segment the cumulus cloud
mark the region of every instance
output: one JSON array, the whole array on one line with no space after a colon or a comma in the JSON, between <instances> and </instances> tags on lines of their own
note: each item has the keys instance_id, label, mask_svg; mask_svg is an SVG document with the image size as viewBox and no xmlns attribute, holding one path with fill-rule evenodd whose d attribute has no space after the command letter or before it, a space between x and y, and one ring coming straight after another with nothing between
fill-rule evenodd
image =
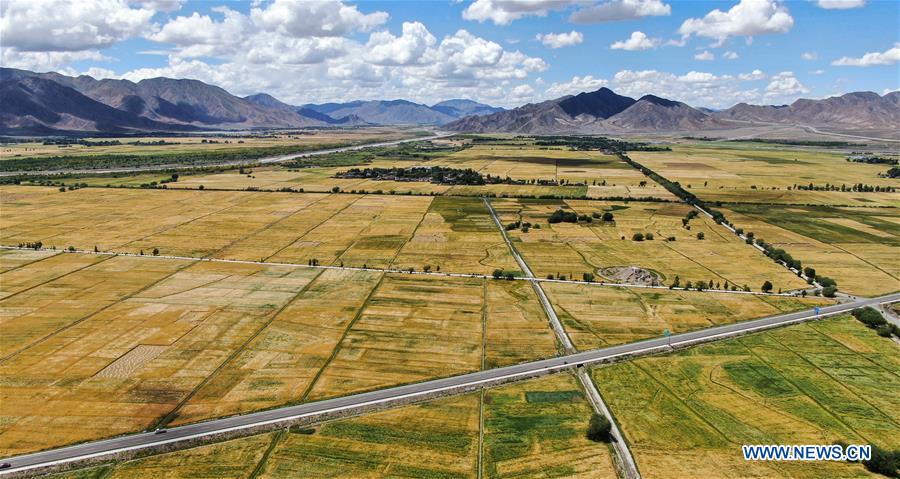
<instances>
[{"instance_id":1,"label":"cumulus cloud","mask_svg":"<svg viewBox=\"0 0 900 479\"><path fill-rule=\"evenodd\" d=\"M270 31L277 31L285 35L296 37L331 36L341 36L354 31L369 31L387 21L390 16L385 12L378 11L368 14L361 13L356 6L347 5L337 0L306 1L284 0L276 0L264 8L251 8L251 17L257 24Z\"/></svg>"},{"instance_id":2,"label":"cumulus cloud","mask_svg":"<svg viewBox=\"0 0 900 479\"><path fill-rule=\"evenodd\" d=\"M99 61L107 59L96 50L87 50L72 52L60 52L56 51L42 52L33 52L29 51L21 52L11 48L2 48L2 65L5 67L27 69L39 71L52 71L50 70L63 71L69 65L74 62L88 60Z\"/></svg>"},{"instance_id":3,"label":"cumulus cloud","mask_svg":"<svg viewBox=\"0 0 900 479\"><path fill-rule=\"evenodd\" d=\"M617 41L610 45L610 49L617 49L631 51L636 51L652 49L657 47L660 42L658 39L654 39L647 37L647 35L640 31L636 31L631 34L629 38L621 41Z\"/></svg>"},{"instance_id":4,"label":"cumulus cloud","mask_svg":"<svg viewBox=\"0 0 900 479\"><path fill-rule=\"evenodd\" d=\"M724 59L730 60L734 60L739 58L739 56L736 52L732 51L727 51L722 55Z\"/></svg>"},{"instance_id":5,"label":"cumulus cloud","mask_svg":"<svg viewBox=\"0 0 900 479\"><path fill-rule=\"evenodd\" d=\"M801 59L808 61L816 60L818 58L818 54L815 52L803 52L801 55Z\"/></svg>"},{"instance_id":6,"label":"cumulus cloud","mask_svg":"<svg viewBox=\"0 0 900 479\"><path fill-rule=\"evenodd\" d=\"M546 46L556 49L569 46L572 46L583 42L583 34L574 30L570 31L572 32L555 34L557 33L540 34L536 35L536 39L540 41Z\"/></svg>"},{"instance_id":7,"label":"cumulus cloud","mask_svg":"<svg viewBox=\"0 0 900 479\"><path fill-rule=\"evenodd\" d=\"M651 16L666 16L671 14L671 7L660 0L608 0L577 10L570 15L569 20L575 23L587 24L636 19Z\"/></svg>"},{"instance_id":8,"label":"cumulus cloud","mask_svg":"<svg viewBox=\"0 0 900 479\"><path fill-rule=\"evenodd\" d=\"M436 43L436 39L421 22L404 22L402 26L402 35L397 37L386 31L378 32L372 34L367 44L369 61L374 64L387 65L409 65L418 62L429 47Z\"/></svg>"},{"instance_id":9,"label":"cumulus cloud","mask_svg":"<svg viewBox=\"0 0 900 479\"><path fill-rule=\"evenodd\" d=\"M526 16L536 16L543 17L547 15L549 11L563 9L577 2L573 0L476 0L462 12L463 19L481 22L490 21L497 25L507 25Z\"/></svg>"},{"instance_id":10,"label":"cumulus cloud","mask_svg":"<svg viewBox=\"0 0 900 479\"><path fill-rule=\"evenodd\" d=\"M759 69L755 69L749 73L738 74L738 78L743 81L749 81L765 79L766 77L765 73Z\"/></svg>"},{"instance_id":11,"label":"cumulus cloud","mask_svg":"<svg viewBox=\"0 0 900 479\"><path fill-rule=\"evenodd\" d=\"M866 5L866 0L817 0L817 5L822 8L827 9L849 9L862 7Z\"/></svg>"},{"instance_id":12,"label":"cumulus cloud","mask_svg":"<svg viewBox=\"0 0 900 479\"><path fill-rule=\"evenodd\" d=\"M694 59L701 61L711 61L715 59L715 55L712 53L706 50L704 50L704 51L695 55L694 54Z\"/></svg>"},{"instance_id":13,"label":"cumulus cloud","mask_svg":"<svg viewBox=\"0 0 900 479\"><path fill-rule=\"evenodd\" d=\"M750 37L766 34L785 33L792 28L794 21L787 8L773 0L743 0L726 12L715 8L702 18L690 18L684 21L678 31L685 36L696 35L716 39L720 45L729 38L737 36Z\"/></svg>"},{"instance_id":14,"label":"cumulus cloud","mask_svg":"<svg viewBox=\"0 0 900 479\"><path fill-rule=\"evenodd\" d=\"M832 65L839 66L845 66L866 67L880 65L890 65L900 62L900 43L896 43L893 47L883 52L872 52L864 54L862 57L855 58L851 57L843 57L832 62Z\"/></svg>"},{"instance_id":15,"label":"cumulus cloud","mask_svg":"<svg viewBox=\"0 0 900 479\"><path fill-rule=\"evenodd\" d=\"M0 8L0 34L4 48L13 48L19 52L81 51L108 47L118 41L147 32L151 26L151 19L156 12L148 8L133 8L124 0L87 0L76 2L68 0L47 0L41 1L19 0L5 0Z\"/></svg>"},{"instance_id":16,"label":"cumulus cloud","mask_svg":"<svg viewBox=\"0 0 900 479\"><path fill-rule=\"evenodd\" d=\"M587 91L594 91L609 84L608 80L596 78L590 75L581 77L575 75L569 82L556 82L552 84L546 89L545 94L546 98L556 98L567 95L572 95Z\"/></svg>"},{"instance_id":17,"label":"cumulus cloud","mask_svg":"<svg viewBox=\"0 0 900 479\"><path fill-rule=\"evenodd\" d=\"M768 99L783 99L787 97L796 97L797 95L809 93L809 90L795 77L793 72L785 71L773 76L765 91L765 97Z\"/></svg>"}]
</instances>

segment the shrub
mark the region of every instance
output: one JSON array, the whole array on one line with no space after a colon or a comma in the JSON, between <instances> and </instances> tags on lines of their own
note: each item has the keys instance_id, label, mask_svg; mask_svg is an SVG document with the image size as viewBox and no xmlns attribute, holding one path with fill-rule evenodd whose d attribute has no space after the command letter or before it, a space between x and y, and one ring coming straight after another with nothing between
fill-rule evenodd
<instances>
[{"instance_id":1,"label":"shrub","mask_svg":"<svg viewBox=\"0 0 900 479\"><path fill-rule=\"evenodd\" d=\"M653 240L654 238L654 237L653 233L648 232L645 236L645 239L648 240Z\"/></svg>"},{"instance_id":2,"label":"shrub","mask_svg":"<svg viewBox=\"0 0 900 479\"><path fill-rule=\"evenodd\" d=\"M870 328L876 328L887 325L887 322L883 316L875 309L871 307L865 307L863 308L856 309L851 312L852 316Z\"/></svg>"},{"instance_id":3,"label":"shrub","mask_svg":"<svg viewBox=\"0 0 900 479\"><path fill-rule=\"evenodd\" d=\"M594 274L593 273L585 272L587 273L583 273L583 280L586 282L593 282L595 278Z\"/></svg>"},{"instance_id":4,"label":"shrub","mask_svg":"<svg viewBox=\"0 0 900 479\"><path fill-rule=\"evenodd\" d=\"M696 236L698 240L704 240L705 236L706 235L702 232L698 232Z\"/></svg>"},{"instance_id":5,"label":"shrub","mask_svg":"<svg viewBox=\"0 0 900 479\"><path fill-rule=\"evenodd\" d=\"M607 212L602 215L602 221L607 222L611 222L614 220L614 216L611 212Z\"/></svg>"},{"instance_id":6,"label":"shrub","mask_svg":"<svg viewBox=\"0 0 900 479\"><path fill-rule=\"evenodd\" d=\"M835 297L837 290L837 288L833 286L829 286L822 289L822 295L826 297L831 298Z\"/></svg>"},{"instance_id":7,"label":"shrub","mask_svg":"<svg viewBox=\"0 0 900 479\"><path fill-rule=\"evenodd\" d=\"M641 233L636 233L632 236L632 240L635 241L644 241L644 235Z\"/></svg>"},{"instance_id":8,"label":"shrub","mask_svg":"<svg viewBox=\"0 0 900 479\"><path fill-rule=\"evenodd\" d=\"M503 271L500 269L495 269L492 274L493 278L498 279L502 277L503 275Z\"/></svg>"},{"instance_id":9,"label":"shrub","mask_svg":"<svg viewBox=\"0 0 900 479\"><path fill-rule=\"evenodd\" d=\"M611 439L610 433L611 429L611 423L605 416L596 413L592 415L589 424L587 434L587 439L597 442L609 442Z\"/></svg>"},{"instance_id":10,"label":"shrub","mask_svg":"<svg viewBox=\"0 0 900 479\"><path fill-rule=\"evenodd\" d=\"M872 445L872 454L871 459L862 462L866 469L872 472L884 475L888 477L898 477L898 468L900 468L900 450L889 451L882 449L876 445Z\"/></svg>"}]
</instances>

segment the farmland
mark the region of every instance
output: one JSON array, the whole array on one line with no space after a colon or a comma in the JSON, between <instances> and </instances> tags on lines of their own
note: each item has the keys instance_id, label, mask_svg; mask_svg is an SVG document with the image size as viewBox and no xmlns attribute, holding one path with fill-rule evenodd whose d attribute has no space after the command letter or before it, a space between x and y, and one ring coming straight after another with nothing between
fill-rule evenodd
<instances>
[{"instance_id":1,"label":"farmland","mask_svg":"<svg viewBox=\"0 0 900 479\"><path fill-rule=\"evenodd\" d=\"M703 200L746 203L846 205L851 206L900 206L897 194L888 192L810 191L794 188L795 185L823 187L827 184L836 186L860 184L884 187L897 187L897 180L878 176L888 169L883 165L846 162L846 152L746 143L716 143L672 145L672 151L652 152L629 152L629 157L670 180L680 182L683 187Z\"/></svg>"},{"instance_id":2,"label":"farmland","mask_svg":"<svg viewBox=\"0 0 900 479\"><path fill-rule=\"evenodd\" d=\"M382 128L352 129L288 130L257 134L216 134L198 135L137 137L121 138L85 138L78 142L71 142L67 144L56 144L52 142L37 142L5 143L0 146L0 161L4 160L28 158L47 158L61 156L132 155L160 155L212 151L235 150L276 147L305 146L314 147L319 146L390 140L414 136L417 132L391 128Z\"/></svg>"},{"instance_id":3,"label":"farmland","mask_svg":"<svg viewBox=\"0 0 900 479\"><path fill-rule=\"evenodd\" d=\"M827 444L840 440L853 444L873 444L897 449L900 427L893 412L900 406L900 381L895 342L878 336L851 318L844 318L805 324L703 346L679 353L642 359L595 369L593 374L624 431L644 477L717 477L752 476L779 477L859 477L868 475L860 465L836 462L752 462L741 459L740 444Z\"/></svg>"},{"instance_id":4,"label":"farmland","mask_svg":"<svg viewBox=\"0 0 900 479\"><path fill-rule=\"evenodd\" d=\"M819 274L836 279L843 291L863 295L878 295L900 290L900 263L897 259L896 249L900 244L900 224L898 220L898 211L894 208L841 208L822 206L772 209L753 205L732 205L725 212L726 216L737 225L778 247L788 249L794 257L816 267Z\"/></svg>"},{"instance_id":5,"label":"farmland","mask_svg":"<svg viewBox=\"0 0 900 479\"><path fill-rule=\"evenodd\" d=\"M571 339L579 349L592 349L662 336L664 330L677 333L810 308L816 305L832 304L831 300L815 298L739 295L709 292L615 288L604 288L577 284L545 283L544 289Z\"/></svg>"},{"instance_id":6,"label":"farmland","mask_svg":"<svg viewBox=\"0 0 900 479\"><path fill-rule=\"evenodd\" d=\"M2 289L2 355L0 373L5 420L0 428L0 454L6 455L144 429L160 422L179 424L280 405L472 371L556 354L555 339L532 290L526 283L467 278L451 279L360 271L308 269L303 267L60 253L39 259L28 250L0 254ZM50 436L40 433L49 427L67 432Z\"/></svg>"},{"instance_id":7,"label":"farmland","mask_svg":"<svg viewBox=\"0 0 900 479\"><path fill-rule=\"evenodd\" d=\"M740 287L745 285L757 292L764 281L771 281L775 289L790 290L807 286L804 281L762 256L759 252L702 215L691 219L686 228L682 221L693 208L683 204L630 202L626 203L572 200L495 199L491 201L505 225L516 222L539 224L540 228L531 227L527 232L520 228L509 232L514 245L538 277L563 275L569 278L581 279L583 272L603 277L607 268L639 267L653 274L660 284L671 285L677 275L681 284L700 281ZM591 217L591 222L569 222L549 223L549 218L557 209ZM645 236L650 232L654 238L635 242L634 235L639 233ZM599 220L604 213L612 213L613 221Z\"/></svg>"},{"instance_id":8,"label":"farmland","mask_svg":"<svg viewBox=\"0 0 900 479\"><path fill-rule=\"evenodd\" d=\"M6 186L0 189L4 210L0 223L0 242L5 245L40 241L47 247L88 249L147 254L157 248L162 255L202 257L305 264L314 259L321 265L422 268L427 264L436 269L468 273L489 273L497 268L514 270L515 264L481 200L464 198L398 197L382 195L304 194L246 192L137 190L87 188L63 193L51 188Z\"/></svg>"},{"instance_id":9,"label":"farmland","mask_svg":"<svg viewBox=\"0 0 900 479\"><path fill-rule=\"evenodd\" d=\"M437 400L349 419L332 421L318 426L258 435L122 463L91 468L53 476L57 479L84 479L101 476L116 479L124 479L157 475L167 478L206 477L229 478L247 477L252 471L260 478L293 477L447 477L476 478L480 466L484 477L497 478L539 474L543 477L616 477L607 446L588 441L584 436L591 409L573 377L563 374L471 394ZM483 443L478 440L483 432Z\"/></svg>"}]
</instances>

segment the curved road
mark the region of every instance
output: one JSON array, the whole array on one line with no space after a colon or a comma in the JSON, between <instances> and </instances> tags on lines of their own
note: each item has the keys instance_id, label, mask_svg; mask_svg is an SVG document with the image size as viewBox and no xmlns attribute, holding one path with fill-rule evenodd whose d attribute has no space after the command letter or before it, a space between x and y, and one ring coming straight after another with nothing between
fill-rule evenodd
<instances>
[{"instance_id":1,"label":"curved road","mask_svg":"<svg viewBox=\"0 0 900 479\"><path fill-rule=\"evenodd\" d=\"M213 164L193 165L159 165L140 167L130 167L99 169L74 169L52 170L18 171L0 171L0 176L83 174L94 174L117 173L139 172L165 170L181 170L197 168L206 168L227 167L250 163L269 164L278 163L300 158L348 151L352 151L375 147L391 146L414 141L425 141L450 136L456 133L438 132L431 136L411 138L372 143L367 143L342 147L266 157L243 161L233 161Z\"/></svg>"},{"instance_id":2,"label":"curved road","mask_svg":"<svg viewBox=\"0 0 900 479\"><path fill-rule=\"evenodd\" d=\"M0 475L26 471L85 459L94 458L222 433L304 418L312 420L330 413L401 400L411 400L441 392L492 385L500 382L525 378L539 374L557 371L579 365L612 360L630 356L658 352L669 348L705 342L842 313L863 306L876 306L884 303L900 301L900 292L875 298L864 298L853 302L823 307L817 316L815 310L808 310L673 335L667 338L658 338L505 367L348 396L219 419L169 429L165 434L141 433L8 458L0 461L11 464Z\"/></svg>"}]
</instances>

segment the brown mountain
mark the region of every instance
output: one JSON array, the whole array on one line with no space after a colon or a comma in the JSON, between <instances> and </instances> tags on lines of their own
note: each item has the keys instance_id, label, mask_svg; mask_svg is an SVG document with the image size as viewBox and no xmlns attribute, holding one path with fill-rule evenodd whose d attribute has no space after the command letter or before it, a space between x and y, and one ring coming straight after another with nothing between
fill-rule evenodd
<instances>
[{"instance_id":1,"label":"brown mountain","mask_svg":"<svg viewBox=\"0 0 900 479\"><path fill-rule=\"evenodd\" d=\"M715 119L708 114L680 102L675 102L651 95L645 96L638 100L617 94L608 88L602 88L596 91L561 98L480 117L468 117L448 124L444 127L456 131L483 132L507 132L536 134L555 133L598 133L622 130L658 131L689 131L708 128L720 128L727 126L726 122Z\"/></svg>"},{"instance_id":2,"label":"brown mountain","mask_svg":"<svg viewBox=\"0 0 900 479\"><path fill-rule=\"evenodd\" d=\"M608 119L606 125L612 127L630 130L653 131L689 131L727 127L726 122L719 120L700 110L691 107L684 103L665 99L652 95L645 95L628 108Z\"/></svg>"},{"instance_id":3,"label":"brown mountain","mask_svg":"<svg viewBox=\"0 0 900 479\"><path fill-rule=\"evenodd\" d=\"M127 111L120 110L90 98L71 88L48 79L32 76L4 75L0 71L0 132L7 134L48 134L89 131L125 133L131 131L182 131L196 129L192 126L167 124L146 118Z\"/></svg>"},{"instance_id":4,"label":"brown mountain","mask_svg":"<svg viewBox=\"0 0 900 479\"><path fill-rule=\"evenodd\" d=\"M854 92L839 96L819 100L799 99L790 105L774 106L739 104L715 114L716 118L762 123L773 123L796 124L815 126L852 128L864 129L871 128L885 129L900 128L900 93L894 92L881 96L872 92Z\"/></svg>"},{"instance_id":5,"label":"brown mountain","mask_svg":"<svg viewBox=\"0 0 900 479\"><path fill-rule=\"evenodd\" d=\"M42 73L2 68L0 72L0 78L9 79L39 78L72 89L93 100L123 112L163 124L189 126L203 128L299 127L327 125L327 123L302 116L293 111L265 107L232 95L223 89L195 80L161 78L145 79L136 83L126 80L115 80L111 79L97 80L89 76L71 77L54 72ZM105 118L97 118L100 124L107 124ZM45 98L45 102L52 104L52 98ZM122 127L132 128L134 124L129 124ZM152 129L174 129L168 127Z\"/></svg>"}]
</instances>

